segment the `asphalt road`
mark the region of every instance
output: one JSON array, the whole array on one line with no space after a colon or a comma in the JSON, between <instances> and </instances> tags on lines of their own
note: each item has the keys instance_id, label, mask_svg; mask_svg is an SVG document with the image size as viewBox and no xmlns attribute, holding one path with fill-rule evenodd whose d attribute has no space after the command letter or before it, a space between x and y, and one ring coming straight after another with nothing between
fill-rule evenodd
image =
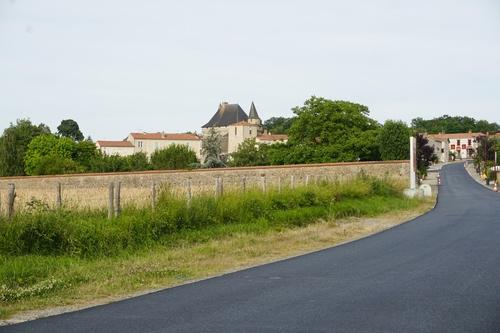
<instances>
[{"instance_id":1,"label":"asphalt road","mask_svg":"<svg viewBox=\"0 0 500 333\"><path fill-rule=\"evenodd\" d=\"M247 332L500 332L500 196L475 183L465 172L462 163L446 166L442 173L443 181L436 209L413 221L376 235L341 246L299 257L111 304L16 325L0 328L4 332Z\"/></svg>"}]
</instances>

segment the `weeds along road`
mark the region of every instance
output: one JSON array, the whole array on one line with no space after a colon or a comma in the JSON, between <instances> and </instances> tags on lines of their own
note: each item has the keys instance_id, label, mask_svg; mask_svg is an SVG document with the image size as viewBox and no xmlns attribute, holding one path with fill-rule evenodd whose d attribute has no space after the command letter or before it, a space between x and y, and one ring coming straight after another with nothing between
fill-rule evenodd
<instances>
[{"instance_id":1,"label":"weeds along road","mask_svg":"<svg viewBox=\"0 0 500 333\"><path fill-rule=\"evenodd\" d=\"M462 164L454 164L445 167L442 172L443 181L436 209L413 221L373 236L341 246L299 257L111 304L16 325L0 328L4 332L260 332L500 332L500 196L475 183L466 173Z\"/></svg>"}]
</instances>

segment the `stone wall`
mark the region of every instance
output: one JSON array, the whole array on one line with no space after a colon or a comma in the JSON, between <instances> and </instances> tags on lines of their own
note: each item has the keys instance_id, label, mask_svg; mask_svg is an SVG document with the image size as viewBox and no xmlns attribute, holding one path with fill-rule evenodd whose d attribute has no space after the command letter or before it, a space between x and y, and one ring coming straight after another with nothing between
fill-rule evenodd
<instances>
[{"instance_id":1,"label":"stone wall","mask_svg":"<svg viewBox=\"0 0 500 333\"><path fill-rule=\"evenodd\" d=\"M375 177L387 177L398 180L407 181L409 177L409 161L390 161L382 162L335 163L298 165L213 169L207 169L187 171L156 171L100 174L86 174L51 176L15 177L0 178L0 199L3 207L6 195L6 191L8 183L14 183L18 197L16 203L21 207L33 198L43 201L51 205L55 202L57 184L61 182L63 190L63 200L66 205L82 208L89 207L105 207L107 198L107 187L111 181L122 181L122 199L124 204L131 203L139 204L147 203L150 197L152 184L167 185L180 194L185 193L188 180L190 178L194 195L204 191L214 192L216 177L222 177L225 190L240 190L244 178L247 187L261 186L263 176L268 188L276 187L280 182L282 187L291 186L292 177L295 186L303 185L307 181L311 184L318 181L345 181L357 176L362 172Z\"/></svg>"}]
</instances>

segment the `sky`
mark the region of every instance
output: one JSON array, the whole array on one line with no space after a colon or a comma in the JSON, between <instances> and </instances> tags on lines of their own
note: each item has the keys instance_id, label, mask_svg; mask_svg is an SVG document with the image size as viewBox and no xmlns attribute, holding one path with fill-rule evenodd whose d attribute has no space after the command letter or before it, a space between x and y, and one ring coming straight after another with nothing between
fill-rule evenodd
<instances>
[{"instance_id":1,"label":"sky","mask_svg":"<svg viewBox=\"0 0 500 333\"><path fill-rule=\"evenodd\" d=\"M291 108L302 104L313 95L335 100L347 100L367 105L373 118L381 122L391 118L409 121L415 117L432 118L445 114L470 116L500 123L500 0L340 0L210 0L157 1L107 0L0 0L0 131L18 118L29 118L35 123L44 122L54 131L62 119L75 119L85 136L106 140L122 139L133 131L166 132L198 131L216 111L220 102L239 103L247 113L253 100L263 121L275 116L293 116Z\"/></svg>"}]
</instances>

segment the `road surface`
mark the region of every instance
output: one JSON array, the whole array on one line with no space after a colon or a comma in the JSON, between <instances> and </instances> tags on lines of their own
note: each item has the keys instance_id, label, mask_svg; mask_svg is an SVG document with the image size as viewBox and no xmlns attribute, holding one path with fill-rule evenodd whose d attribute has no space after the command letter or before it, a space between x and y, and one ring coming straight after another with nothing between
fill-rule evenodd
<instances>
[{"instance_id":1,"label":"road surface","mask_svg":"<svg viewBox=\"0 0 500 333\"><path fill-rule=\"evenodd\" d=\"M451 164L442 170L443 180L437 207L431 212L413 221L373 236L341 246L306 255L139 297L75 312L1 328L3 332L254 332L500 332L500 195L489 191L473 181L465 172L462 164Z\"/></svg>"}]
</instances>

